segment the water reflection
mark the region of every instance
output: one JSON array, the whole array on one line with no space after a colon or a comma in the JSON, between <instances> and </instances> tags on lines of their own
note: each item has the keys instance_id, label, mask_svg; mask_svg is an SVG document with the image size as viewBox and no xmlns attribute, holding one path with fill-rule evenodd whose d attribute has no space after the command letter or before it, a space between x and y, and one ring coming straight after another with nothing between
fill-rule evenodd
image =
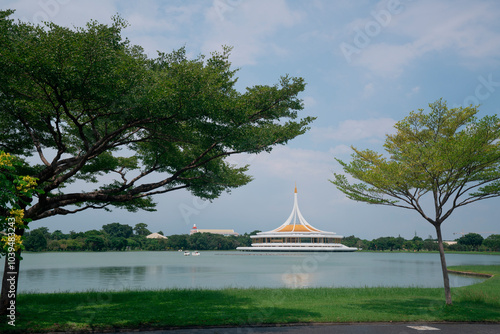
<instances>
[{"instance_id":1,"label":"water reflection","mask_svg":"<svg viewBox=\"0 0 500 334\"><path fill-rule=\"evenodd\" d=\"M284 283L286 287L291 288L301 288L310 287L311 285L311 275L306 273L299 273L291 274L293 273L289 273L287 274L283 274L282 278Z\"/></svg>"},{"instance_id":2,"label":"water reflection","mask_svg":"<svg viewBox=\"0 0 500 334\"><path fill-rule=\"evenodd\" d=\"M182 288L202 288L217 289L227 287L287 287L291 288L320 287L408 286L431 287L442 287L442 274L438 254L379 253L346 253L342 254L322 253L253 254L234 252L205 252L199 257L185 257L177 252L88 253L54 253L26 254L21 265L19 292L45 292L66 291L145 289ZM449 265L486 264L500 264L500 256L452 254L447 257ZM482 281L482 278L450 275L450 284L454 287L467 285Z\"/></svg>"}]
</instances>

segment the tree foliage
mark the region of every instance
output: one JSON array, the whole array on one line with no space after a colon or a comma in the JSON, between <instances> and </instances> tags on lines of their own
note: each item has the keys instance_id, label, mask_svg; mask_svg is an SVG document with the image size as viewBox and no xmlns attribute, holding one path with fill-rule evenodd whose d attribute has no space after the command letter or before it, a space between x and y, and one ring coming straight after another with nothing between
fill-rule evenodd
<instances>
[{"instance_id":1,"label":"tree foliage","mask_svg":"<svg viewBox=\"0 0 500 334\"><path fill-rule=\"evenodd\" d=\"M42 251L46 250L47 246L47 238L46 236L41 229L35 229L29 233L29 237L27 237L24 243L24 245L27 250L34 251Z\"/></svg>"},{"instance_id":2,"label":"tree foliage","mask_svg":"<svg viewBox=\"0 0 500 334\"><path fill-rule=\"evenodd\" d=\"M27 228L27 224L30 220L25 218L24 211L21 207L30 201L33 195L37 183L35 178L28 176L21 176L17 174L16 169L22 165L18 158L0 150L0 210L5 214L0 216L0 232L2 232L0 239L0 256L20 251L24 248L22 234L18 232Z\"/></svg>"},{"instance_id":3,"label":"tree foliage","mask_svg":"<svg viewBox=\"0 0 500 334\"><path fill-rule=\"evenodd\" d=\"M148 59L141 47L132 45L120 34L127 24L116 16L112 25L104 25L92 20L84 27L67 28L48 22L43 25L15 22L10 17L12 10L0 10L0 150L20 157L20 162L10 174L25 175L24 182L36 181L35 196L11 197L23 222L95 209L122 208L132 212L139 210L154 210L153 196L184 188L200 198L214 199L224 192L246 184L252 179L247 173L248 167L228 164L226 158L232 154L270 152L275 145L283 144L304 133L313 118L296 119L303 106L297 95L305 89L304 79L285 76L274 86L254 86L241 93L235 89L236 78L229 59L230 49L189 60L184 48L168 53L159 53L156 58ZM16 272L13 278L17 287L19 267L19 255L9 270L4 269L0 305L0 314L6 313L9 306L7 272ZM0 218L3 224L12 209L2 201L8 191L0 191ZM88 246L98 250L106 245L96 235ZM16 228L16 240L21 238L27 225Z\"/></svg>"},{"instance_id":4,"label":"tree foliage","mask_svg":"<svg viewBox=\"0 0 500 334\"><path fill-rule=\"evenodd\" d=\"M457 240L457 244L469 246L476 249L481 245L482 245L484 239L480 234L474 233L469 233L465 235L464 235Z\"/></svg>"},{"instance_id":5,"label":"tree foliage","mask_svg":"<svg viewBox=\"0 0 500 334\"><path fill-rule=\"evenodd\" d=\"M440 248L447 303L451 305L451 297L442 242L441 224L458 208L481 200L500 196L500 121L497 116L486 116L480 119L475 116L480 111L474 106L448 109L445 101L439 100L429 105L431 112L425 113L421 110L414 112L395 125L396 133L387 136L384 146L388 156L369 150L360 150L353 148L354 152L350 164L337 159L346 173L361 183L352 183L344 174L336 174L331 182L351 199L371 204L377 204L404 208L414 210L435 227ZM429 209L425 204L428 196L433 201Z\"/></svg>"},{"instance_id":6,"label":"tree foliage","mask_svg":"<svg viewBox=\"0 0 500 334\"><path fill-rule=\"evenodd\" d=\"M332 182L351 199L368 203L401 207L415 210L428 221L434 225L439 225L452 214L456 208L487 198L498 197L500 193L500 149L498 140L500 133L499 119L495 116L486 116L479 120L474 116L480 111L474 107L448 109L445 102L441 100L429 105L432 113L411 112L409 116L395 125L397 133L393 135L388 135L384 147L390 156L386 157L370 150L361 151L354 148L353 161L348 164L337 159L346 173L363 183L351 184L343 174L336 174ZM435 202L434 215L427 214L422 203L425 194L430 194Z\"/></svg>"},{"instance_id":7,"label":"tree foliage","mask_svg":"<svg viewBox=\"0 0 500 334\"><path fill-rule=\"evenodd\" d=\"M403 246L406 240L404 238L400 237L394 238L396 237L381 237L371 241L368 245L368 249L371 250L387 250L391 251L404 249L403 248Z\"/></svg>"},{"instance_id":8,"label":"tree foliage","mask_svg":"<svg viewBox=\"0 0 500 334\"><path fill-rule=\"evenodd\" d=\"M235 73L229 61L230 47L206 57L202 55L194 59L188 59L184 48L168 53L161 53L154 59L147 58L140 47L132 45L120 35L126 23L118 17L111 26L92 21L83 28L70 29L50 23L39 26L9 20L10 11L1 11L0 16L0 107L0 149L25 158L35 155L40 163L32 163L35 159L24 160L23 168L27 174L38 179L38 187L43 191L26 209L25 217L35 220L57 215L74 213L91 208L119 207L130 211L155 209L152 196L183 188L202 198L212 199L224 192L248 183L252 178L246 174L247 166L232 166L225 161L226 156L239 153L257 153L271 150L274 145L283 144L306 131L312 117L296 120L297 114L303 107L297 96L306 86L301 78L283 77L276 86L254 86L241 93L235 89ZM68 186L79 179L88 183L78 191L70 191Z\"/></svg>"},{"instance_id":9,"label":"tree foliage","mask_svg":"<svg viewBox=\"0 0 500 334\"><path fill-rule=\"evenodd\" d=\"M152 233L151 232L151 231L147 229L147 224L143 223L137 223L133 229L134 233L138 235L146 236Z\"/></svg>"},{"instance_id":10,"label":"tree foliage","mask_svg":"<svg viewBox=\"0 0 500 334\"><path fill-rule=\"evenodd\" d=\"M130 226L125 224L121 224L116 222L115 223L111 223L109 224L103 225L103 230L112 237L121 238L126 238L124 239L131 237L133 233L133 228Z\"/></svg>"},{"instance_id":11,"label":"tree foliage","mask_svg":"<svg viewBox=\"0 0 500 334\"><path fill-rule=\"evenodd\" d=\"M483 244L486 247L493 251L500 251L500 234L493 234L484 239Z\"/></svg>"},{"instance_id":12,"label":"tree foliage","mask_svg":"<svg viewBox=\"0 0 500 334\"><path fill-rule=\"evenodd\" d=\"M84 232L77 232L72 231L67 235L58 230L50 234L47 227L41 227L33 230L25 234L25 246L27 251L37 252L42 251L127 251L151 250L158 251L186 249L199 250L234 250L240 246L251 246L250 234L245 234L238 236L226 236L209 233L198 233L191 235L184 234L180 235L172 235L165 239L149 239L139 231L132 234L127 232L132 231L132 227L126 224L121 224L116 223L105 224L101 230L91 230ZM140 227L147 229L147 224L143 223L139 223ZM124 237L124 233L129 237Z\"/></svg>"}]
</instances>

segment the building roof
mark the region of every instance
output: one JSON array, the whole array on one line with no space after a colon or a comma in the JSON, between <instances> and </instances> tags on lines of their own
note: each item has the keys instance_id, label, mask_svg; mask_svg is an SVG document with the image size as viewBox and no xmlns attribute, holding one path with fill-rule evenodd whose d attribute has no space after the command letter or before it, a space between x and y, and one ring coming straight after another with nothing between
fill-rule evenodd
<instances>
[{"instance_id":1,"label":"building roof","mask_svg":"<svg viewBox=\"0 0 500 334\"><path fill-rule=\"evenodd\" d=\"M202 233L206 233L223 234L233 234L237 233L233 230L235 229L197 229L198 232Z\"/></svg>"},{"instance_id":2,"label":"building roof","mask_svg":"<svg viewBox=\"0 0 500 334\"><path fill-rule=\"evenodd\" d=\"M146 238L151 239L166 239L168 238L160 234L156 232L146 236Z\"/></svg>"},{"instance_id":3,"label":"building roof","mask_svg":"<svg viewBox=\"0 0 500 334\"><path fill-rule=\"evenodd\" d=\"M295 185L294 196L294 205L291 213L287 220L283 224L277 228L273 230L266 232L260 232L264 234L287 233L291 233L295 232L300 233L307 233L311 232L316 233L325 233L330 234L333 232L326 232L318 229L309 224L306 220L302 215L298 206L297 192L297 188Z\"/></svg>"},{"instance_id":4,"label":"building roof","mask_svg":"<svg viewBox=\"0 0 500 334\"><path fill-rule=\"evenodd\" d=\"M196 225L197 224L194 224L190 232L190 234L199 233L210 233L224 235L233 235L238 236L239 234L232 229L198 229Z\"/></svg>"},{"instance_id":5,"label":"building roof","mask_svg":"<svg viewBox=\"0 0 500 334\"><path fill-rule=\"evenodd\" d=\"M281 226L277 229L273 231L277 232L319 232L321 231L309 225L295 224L290 224L285 226Z\"/></svg>"}]
</instances>

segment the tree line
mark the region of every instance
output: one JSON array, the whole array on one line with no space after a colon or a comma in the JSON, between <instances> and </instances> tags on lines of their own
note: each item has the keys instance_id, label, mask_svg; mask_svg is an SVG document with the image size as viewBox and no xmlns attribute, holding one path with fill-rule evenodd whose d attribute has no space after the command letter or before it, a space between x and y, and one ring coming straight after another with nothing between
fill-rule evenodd
<instances>
[{"instance_id":1,"label":"tree line","mask_svg":"<svg viewBox=\"0 0 500 334\"><path fill-rule=\"evenodd\" d=\"M153 251L187 249L204 250L230 250L240 246L250 246L251 242L250 238L250 234L246 234L238 236L226 236L209 233L198 233L191 235L184 234L180 235L172 235L165 239L149 239L145 237L151 233L146 223L138 223L133 227L129 225L115 222L109 224L103 225L101 230L91 230L84 232L79 232L71 231L66 234L60 230L56 230L51 233L47 227L41 227L26 233L23 243L26 251L40 252L43 251L127 251L144 250ZM162 230L157 233L163 235Z\"/></svg>"},{"instance_id":2,"label":"tree line","mask_svg":"<svg viewBox=\"0 0 500 334\"><path fill-rule=\"evenodd\" d=\"M241 246L251 246L251 237L260 231L255 231L238 236L226 236L209 233L198 233L191 235L185 234L171 235L166 239L149 239L145 237L151 233L146 223L138 223L134 227L116 222L104 225L101 230L92 230L84 232L70 231L67 235L59 230L50 233L47 227L41 227L33 230L25 235L24 245L25 250L37 252L44 251L105 251L148 250L152 251L188 249L193 250L233 250ZM416 236L408 240L400 236L396 237L380 237L372 240L362 239L352 235L342 239L342 244L351 247L356 247L364 250L377 251L438 251L438 241L430 236L426 239ZM500 251L500 234L493 234L485 238L475 233L469 233L457 239L457 244L445 244L445 250L450 251ZM157 232L163 236L162 231Z\"/></svg>"},{"instance_id":3,"label":"tree line","mask_svg":"<svg viewBox=\"0 0 500 334\"><path fill-rule=\"evenodd\" d=\"M417 251L439 251L438 241L430 236L425 240L418 236L414 236L411 240L407 240L402 237L382 237L371 240L361 239L352 235L341 240L343 244L350 247L357 247L361 249L376 251L392 251L396 250ZM443 243L445 250L450 251L500 251L500 234L493 234L485 238L476 233L468 233L457 239L457 243L451 244Z\"/></svg>"}]
</instances>

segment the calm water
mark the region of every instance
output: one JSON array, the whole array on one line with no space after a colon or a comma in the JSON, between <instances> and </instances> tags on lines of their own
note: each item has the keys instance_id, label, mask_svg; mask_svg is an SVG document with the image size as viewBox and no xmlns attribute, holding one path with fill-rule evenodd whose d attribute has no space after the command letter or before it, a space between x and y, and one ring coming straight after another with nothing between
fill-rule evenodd
<instances>
[{"instance_id":1,"label":"calm water","mask_svg":"<svg viewBox=\"0 0 500 334\"><path fill-rule=\"evenodd\" d=\"M92 252L72 253L37 253L25 254L21 266L19 292L41 292L136 289L185 288L264 287L332 287L397 286L442 287L442 276L438 254L400 253L288 253L272 254L236 252L211 252L205 251L199 256L183 256L183 252L114 252L96 253ZM463 254L448 254L447 265L500 264L500 256ZM450 280L453 287L468 285L481 281L483 279L451 275Z\"/></svg>"}]
</instances>

